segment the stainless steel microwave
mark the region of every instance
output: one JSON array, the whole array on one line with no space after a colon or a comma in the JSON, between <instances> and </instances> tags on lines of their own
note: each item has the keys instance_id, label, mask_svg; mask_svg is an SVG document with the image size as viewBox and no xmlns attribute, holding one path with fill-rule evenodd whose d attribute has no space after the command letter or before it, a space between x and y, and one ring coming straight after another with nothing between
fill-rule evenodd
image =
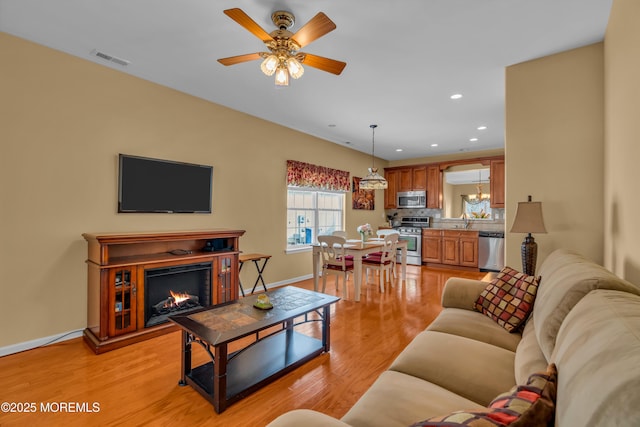
<instances>
[{"instance_id":1,"label":"stainless steel microwave","mask_svg":"<svg viewBox=\"0 0 640 427\"><path fill-rule=\"evenodd\" d=\"M397 208L426 208L426 191L411 191L407 192L397 192Z\"/></svg>"}]
</instances>

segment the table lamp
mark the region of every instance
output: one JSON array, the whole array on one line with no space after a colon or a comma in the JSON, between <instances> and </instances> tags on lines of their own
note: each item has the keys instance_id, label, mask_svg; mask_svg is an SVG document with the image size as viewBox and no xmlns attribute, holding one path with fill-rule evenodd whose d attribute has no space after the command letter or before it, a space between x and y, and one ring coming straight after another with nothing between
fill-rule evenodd
<instances>
[{"instance_id":1,"label":"table lamp","mask_svg":"<svg viewBox=\"0 0 640 427\"><path fill-rule=\"evenodd\" d=\"M521 246L521 254L522 258L523 272L528 275L534 275L536 266L537 254L537 244L531 233L547 233L544 225L542 213L542 207L541 202L532 202L532 198L529 194L527 202L519 202L518 205L514 222L511 229L512 233L528 233Z\"/></svg>"}]
</instances>

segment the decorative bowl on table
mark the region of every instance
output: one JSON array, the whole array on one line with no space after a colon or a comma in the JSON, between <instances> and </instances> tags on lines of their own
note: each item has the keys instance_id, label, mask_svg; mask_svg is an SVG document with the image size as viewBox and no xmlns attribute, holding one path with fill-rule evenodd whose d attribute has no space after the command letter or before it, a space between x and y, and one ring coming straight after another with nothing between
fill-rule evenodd
<instances>
[{"instance_id":1,"label":"decorative bowl on table","mask_svg":"<svg viewBox=\"0 0 640 427\"><path fill-rule=\"evenodd\" d=\"M266 310L273 308L273 306L270 301L269 297L265 294L260 294L257 298L256 302L254 303L254 307L259 309Z\"/></svg>"}]
</instances>

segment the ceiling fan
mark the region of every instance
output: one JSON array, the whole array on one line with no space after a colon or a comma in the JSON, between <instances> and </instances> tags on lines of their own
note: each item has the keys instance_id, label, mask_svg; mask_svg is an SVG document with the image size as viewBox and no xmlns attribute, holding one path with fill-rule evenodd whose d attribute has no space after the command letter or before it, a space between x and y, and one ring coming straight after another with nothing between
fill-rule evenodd
<instances>
[{"instance_id":1,"label":"ceiling fan","mask_svg":"<svg viewBox=\"0 0 640 427\"><path fill-rule=\"evenodd\" d=\"M275 74L275 85L280 86L287 86L291 75L295 80L304 74L303 64L331 73L340 75L347 63L311 54L299 52L300 49L335 29L337 25L321 11L294 34L288 30L294 25L295 18L292 13L285 11L275 11L270 18L278 29L268 33L263 29L243 11L238 8L224 10L224 13L257 37L262 40L270 52L259 52L218 59L221 64L227 66L263 58L261 69L268 76Z\"/></svg>"}]
</instances>

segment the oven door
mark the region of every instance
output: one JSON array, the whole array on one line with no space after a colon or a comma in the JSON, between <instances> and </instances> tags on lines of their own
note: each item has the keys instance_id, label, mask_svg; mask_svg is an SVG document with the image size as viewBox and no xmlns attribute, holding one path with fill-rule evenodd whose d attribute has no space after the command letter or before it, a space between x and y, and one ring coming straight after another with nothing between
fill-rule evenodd
<instances>
[{"instance_id":1,"label":"oven door","mask_svg":"<svg viewBox=\"0 0 640 427\"><path fill-rule=\"evenodd\" d=\"M399 241L407 241L407 264L417 265L421 265L421 244L422 236L418 234L400 234L398 238ZM401 249L398 249L397 258L397 262L401 262Z\"/></svg>"}]
</instances>

